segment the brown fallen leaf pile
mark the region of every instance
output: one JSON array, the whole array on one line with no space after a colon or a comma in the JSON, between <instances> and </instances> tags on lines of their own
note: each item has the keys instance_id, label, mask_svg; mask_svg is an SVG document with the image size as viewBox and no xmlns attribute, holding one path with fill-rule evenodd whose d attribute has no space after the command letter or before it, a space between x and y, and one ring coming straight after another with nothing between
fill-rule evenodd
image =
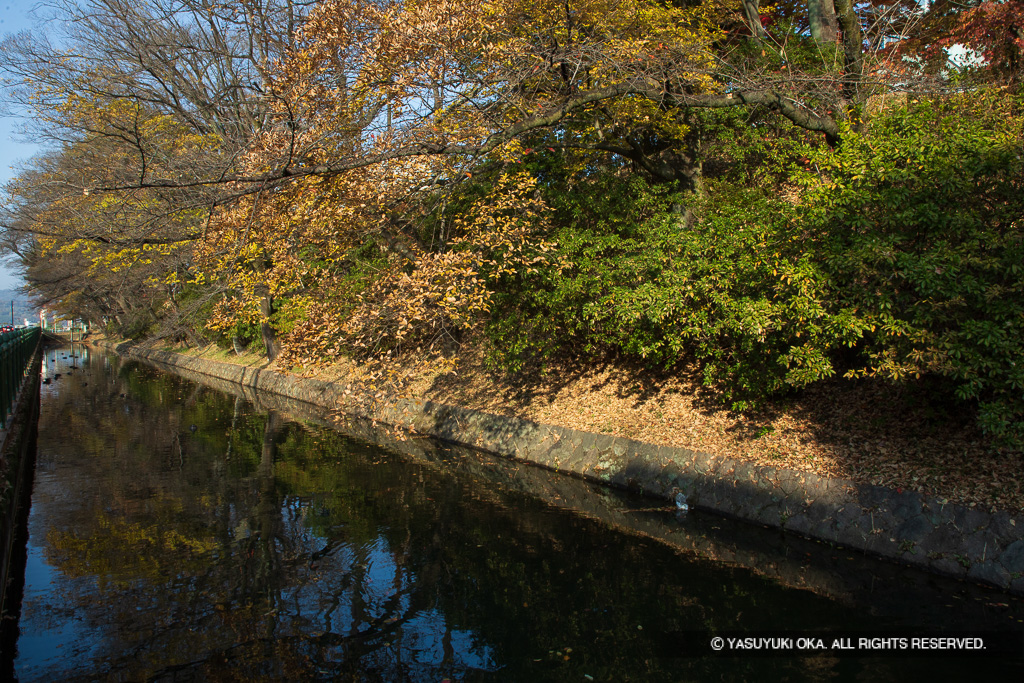
<instances>
[{"instance_id":1,"label":"brown fallen leaf pile","mask_svg":"<svg viewBox=\"0 0 1024 683\"><path fill-rule=\"evenodd\" d=\"M756 414L743 416L727 411L694 375L665 376L616 360L597 367L564 361L550 365L547 370L513 378L496 376L486 370L482 353L464 347L455 372L430 371L435 365L413 356L393 361L386 374L399 380L400 394L594 432L623 436L654 444L679 446L771 466L794 469L919 492L946 501L1014 512L1024 510L1024 453L995 449L973 424L971 413L959 406L942 405L922 386L899 389L880 380L829 381L777 402ZM347 361L315 374L318 378L344 381L367 371ZM217 352L218 360L246 361Z\"/></svg>"}]
</instances>

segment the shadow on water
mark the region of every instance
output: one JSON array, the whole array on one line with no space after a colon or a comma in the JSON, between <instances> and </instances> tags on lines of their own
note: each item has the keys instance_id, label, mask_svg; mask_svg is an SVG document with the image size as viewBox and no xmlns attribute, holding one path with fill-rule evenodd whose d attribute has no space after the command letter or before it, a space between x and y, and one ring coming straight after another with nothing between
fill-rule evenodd
<instances>
[{"instance_id":1,"label":"shadow on water","mask_svg":"<svg viewBox=\"0 0 1024 683\"><path fill-rule=\"evenodd\" d=\"M324 416L310 407L265 396L259 404L109 356L55 350L48 359L49 373L63 376L44 387L17 668L21 680L564 680L633 681L682 680L946 680L956 672L1024 673L1024 643L1013 659L843 656L836 652L765 657L716 657L707 646L711 633L916 635L947 629L1021 635L1024 607L1018 599L721 518L674 510L535 468L378 429L373 424L349 423L348 434L315 423Z\"/></svg>"},{"instance_id":2,"label":"shadow on water","mask_svg":"<svg viewBox=\"0 0 1024 683\"><path fill-rule=\"evenodd\" d=\"M30 510L37 439L38 433L36 424L29 424L24 437L24 446L19 458L18 467L21 471L20 480L14 487L12 499L7 502L6 508L0 518L4 523L5 547L7 539L5 535L10 534L9 553L0 560L7 564L7 584L0 587L4 591L3 602L3 616L0 620L0 680L14 680L14 656L20 631L19 626L23 596L27 560L28 526L28 514Z\"/></svg>"}]
</instances>

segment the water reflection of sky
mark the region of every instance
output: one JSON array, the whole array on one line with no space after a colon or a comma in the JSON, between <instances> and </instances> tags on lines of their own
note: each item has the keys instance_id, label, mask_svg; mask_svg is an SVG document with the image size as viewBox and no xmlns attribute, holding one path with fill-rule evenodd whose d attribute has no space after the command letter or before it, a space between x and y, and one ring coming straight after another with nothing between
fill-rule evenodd
<instances>
[{"instance_id":1,"label":"water reflection of sky","mask_svg":"<svg viewBox=\"0 0 1024 683\"><path fill-rule=\"evenodd\" d=\"M45 561L43 546L30 540L27 561L23 613L33 615L31 619L22 619L20 623L21 633L17 644L19 660L30 663L18 671L23 680L44 679L43 673L49 671L75 671L87 668L91 662L94 644L98 634L85 623L74 609L61 600L65 578Z\"/></svg>"},{"instance_id":2,"label":"water reflection of sky","mask_svg":"<svg viewBox=\"0 0 1024 683\"><path fill-rule=\"evenodd\" d=\"M380 648L366 657L366 665L379 672L392 670L395 675L412 675L415 668L424 676L443 667L459 670L493 671L497 668L491 648L469 630L452 628L443 612L435 608L414 610L410 595L417 585L416 575L399 563L400 554L392 550L387 539L382 535L361 546L346 544L336 547L328 554L320 557L310 569L311 580L293 587L281 595L281 609L291 616L292 625L314 633L334 633L350 637L381 631ZM327 546L330 540L314 533L302 523L312 511L312 505L292 499L281 509L284 517L290 516L297 522L288 534L306 553L315 554ZM359 571L362 580L351 586L346 578ZM353 612L353 600L360 600L360 619ZM347 655L342 648L335 651L337 661L343 661ZM386 628L393 624L398 628L392 633ZM394 668L402 663L402 672Z\"/></svg>"},{"instance_id":3,"label":"water reflection of sky","mask_svg":"<svg viewBox=\"0 0 1024 683\"><path fill-rule=\"evenodd\" d=\"M429 680L437 671L496 671L492 649L470 630L452 628L443 612L435 607L413 611L409 594L416 584L416 575L401 566L383 535L366 546L340 545L316 563L305 580L281 592L276 605L279 634L294 633L314 639L329 633L351 638L380 631L374 648L363 657L363 667L387 678ZM98 664L109 645L123 637L109 632L104 624L88 624L75 607L84 592L92 592L97 603L118 598L97 590L92 577L69 578L45 561L46 545L35 541L47 533L37 514L33 538L30 542L18 658L21 680L58 680L70 674L88 671ZM157 628L164 605L138 603L132 608L139 616L138 627L143 630ZM300 525L294 540L314 552L325 547L329 540ZM344 646L324 650L324 662L344 663L351 655ZM362 569L362 580L354 584L346 580L350 573ZM354 615L353 599L362 601L361 620ZM54 484L46 474L36 484L44 488ZM294 505L286 505L281 513L295 512ZM398 627L392 634L386 627L392 623ZM187 628L188 624L178 624L171 628ZM74 592L78 599L65 599Z\"/></svg>"},{"instance_id":4,"label":"water reflection of sky","mask_svg":"<svg viewBox=\"0 0 1024 683\"><path fill-rule=\"evenodd\" d=\"M167 416L153 417L153 424L131 427L136 433L116 433L119 425L134 424L126 413L151 414L153 407L135 400L129 387L106 358L94 364L79 350L55 349L44 355L43 375L51 380L43 389L44 414L31 518L26 577L16 669L21 680L61 680L71 677L129 679L166 674L173 668L222 656L232 658L268 635L279 642L299 639L296 651L310 654L321 666L333 663L350 667L354 651L360 668L387 679L433 680L470 671L495 671L492 649L469 629L454 628L436 604L415 604L411 594L420 589L416 573L382 533L366 543L344 542L344 523L316 527L329 511L316 495L278 497L277 529L268 540L258 503L268 494L258 469L234 481L239 487L214 523L224 525L228 545L197 551L208 565L198 568L185 557L178 567L146 545L117 547L116 530L143 533L153 510L187 489L201 501L226 483L201 475L210 456L196 451L201 441L178 435L172 449L167 439L146 440L165 431ZM159 462L167 461L179 442L186 445L169 470L131 474L134 462L123 454L138 448ZM271 553L290 579L263 576L262 554ZM232 448L244 447L242 431L232 434ZM173 393L159 388L153 393L160 404ZM114 547L122 559L94 551ZM87 406L100 408L101 414L79 415ZM70 561L75 570L71 575L59 567ZM53 547L57 535L64 539L64 547ZM76 434L75 425L96 431ZM181 512L188 526L189 502ZM234 586L225 578L239 576Z\"/></svg>"},{"instance_id":5,"label":"water reflection of sky","mask_svg":"<svg viewBox=\"0 0 1024 683\"><path fill-rule=\"evenodd\" d=\"M678 659L671 636L693 628L754 629L864 628L898 624L924 629L971 620L973 625L1007 623L1000 596L964 604L947 585L919 590L909 579L894 591L871 579L871 600L853 603L774 583L758 573L681 553L677 547L614 531L584 517L477 478L479 470L435 470L332 433L274 420L239 401L96 356L44 390L17 671L22 680L234 680L282 678L308 680L454 680L494 677L504 680L741 680L745 678L804 680L801 661ZM918 662L829 663L824 673L848 680L909 680L928 668ZM691 513L678 534L730 535L753 532L715 520L702 532L700 515ZM74 359L50 352L46 372L63 374ZM900 582L900 574L887 570L879 575ZM564 480L544 480L543 486L562 487ZM931 671L953 671L942 662ZM891 604L905 594L907 605Z\"/></svg>"}]
</instances>

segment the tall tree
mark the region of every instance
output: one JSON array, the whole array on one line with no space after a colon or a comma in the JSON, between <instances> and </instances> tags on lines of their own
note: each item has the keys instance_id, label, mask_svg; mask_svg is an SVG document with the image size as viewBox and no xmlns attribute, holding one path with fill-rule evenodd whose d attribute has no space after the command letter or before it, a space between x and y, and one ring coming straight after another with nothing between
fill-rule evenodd
<instances>
[{"instance_id":1,"label":"tall tree","mask_svg":"<svg viewBox=\"0 0 1024 683\"><path fill-rule=\"evenodd\" d=\"M171 251L162 282L172 310L177 292L189 287L224 296L215 324L259 324L269 356L276 355L279 339L316 308L322 320L376 309L393 339L407 318L386 293L419 281L431 302L416 315L445 331L465 312L433 294L454 291L454 300L485 310L476 282L543 255L505 249L504 241L488 242L471 226L514 212L487 192L501 182L525 189L508 167L543 149L561 155L581 171L614 165L699 194L712 137L700 110L747 108L754 123L770 111L833 146L860 129L869 96L914 80L892 46L920 12L902 1L855 4L848 0L822 0L763 9L757 3L663 3L652 0L576 0L572 2L325 0L311 7L291 0L247 0L238 4L208 0L92 0L79 4L61 0L57 5L69 28L61 48L23 35L3 45L10 95L36 113L36 134L53 142L60 161L39 167L46 191L17 183L4 227L49 240L33 253L77 249L99 267L116 255L137 260L147 248ZM352 250L374 250L380 270L351 289ZM539 198L518 193L517 207L540 208ZM545 220L532 218L512 231L524 236ZM337 307L324 304L338 290L347 292ZM460 260L477 253L472 268Z\"/></svg>"},{"instance_id":2,"label":"tall tree","mask_svg":"<svg viewBox=\"0 0 1024 683\"><path fill-rule=\"evenodd\" d=\"M102 267L113 273L126 272L131 264L145 264L154 288L177 310L175 295L190 268L189 245L201 236L213 210L239 194L238 187L208 181L231 175L270 115L270 96L265 91L267 68L292 45L307 4L296 0L249 0L231 3L203 0L95 0L79 3L59 1L51 7L62 30L53 43L41 36L23 34L7 40L0 49L8 99L32 113L29 133L51 150L8 187L1 224L13 249L32 254L36 262L50 254L78 250L85 274ZM53 299L74 293L74 279L62 277L58 288L52 278L38 282ZM153 272L152 257L174 253L161 272Z\"/></svg>"}]
</instances>

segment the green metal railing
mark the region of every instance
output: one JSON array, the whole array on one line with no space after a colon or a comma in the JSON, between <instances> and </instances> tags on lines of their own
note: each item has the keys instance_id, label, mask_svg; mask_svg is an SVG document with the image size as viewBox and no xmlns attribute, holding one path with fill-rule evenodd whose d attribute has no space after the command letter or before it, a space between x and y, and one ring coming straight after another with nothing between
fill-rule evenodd
<instances>
[{"instance_id":1,"label":"green metal railing","mask_svg":"<svg viewBox=\"0 0 1024 683\"><path fill-rule=\"evenodd\" d=\"M78 320L71 321L69 326L67 321L62 320L47 323L42 328L44 332L52 336L61 340L74 342L83 340L85 335L88 331L88 324Z\"/></svg>"},{"instance_id":2,"label":"green metal railing","mask_svg":"<svg viewBox=\"0 0 1024 683\"><path fill-rule=\"evenodd\" d=\"M0 334L0 428L6 428L10 414L13 408L31 359L38 345L41 332L40 327L31 327L11 331Z\"/></svg>"}]
</instances>

